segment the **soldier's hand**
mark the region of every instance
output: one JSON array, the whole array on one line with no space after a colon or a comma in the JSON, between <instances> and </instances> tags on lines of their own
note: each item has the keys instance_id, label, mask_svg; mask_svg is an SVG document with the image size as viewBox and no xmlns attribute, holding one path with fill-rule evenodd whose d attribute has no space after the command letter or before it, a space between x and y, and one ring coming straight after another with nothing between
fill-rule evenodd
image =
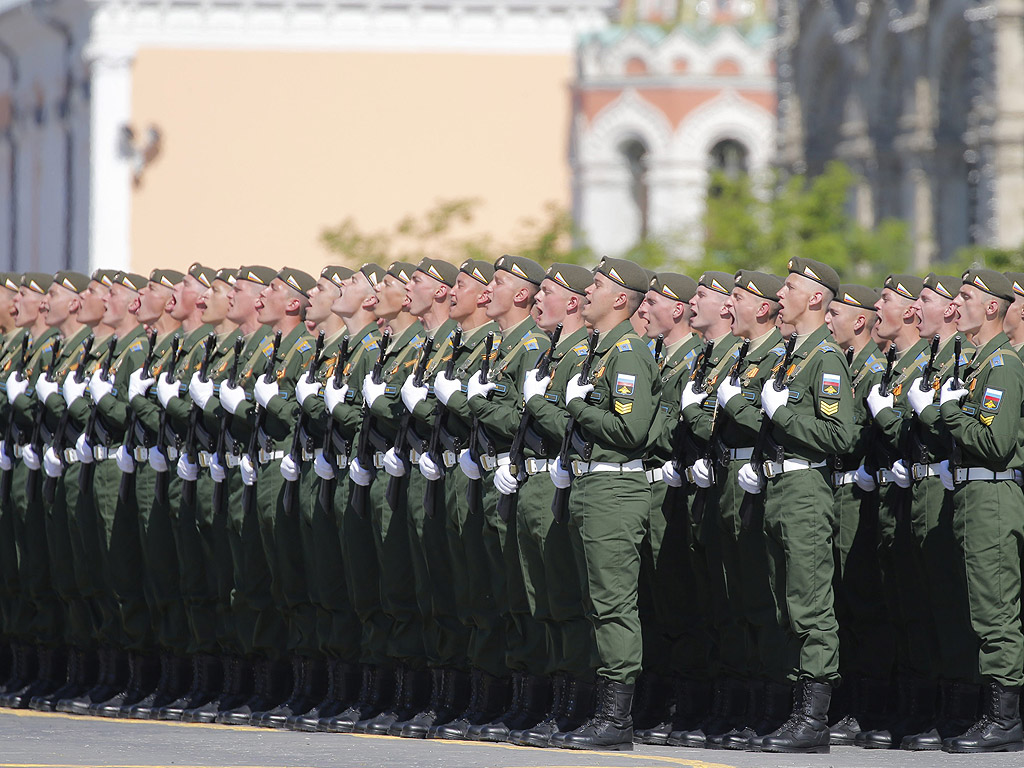
<instances>
[{"instance_id":1,"label":"soldier's hand","mask_svg":"<svg viewBox=\"0 0 1024 768\"><path fill-rule=\"evenodd\" d=\"M178 381L170 378L169 372L162 372L157 380L157 391L158 399L162 407L166 409L170 401L180 396L180 386Z\"/></svg>"},{"instance_id":2,"label":"soldier's hand","mask_svg":"<svg viewBox=\"0 0 1024 768\"><path fill-rule=\"evenodd\" d=\"M694 392L693 387L688 381L683 387L680 404L682 410L686 410L690 405L700 405L708 396L708 392L703 389Z\"/></svg>"},{"instance_id":3,"label":"soldier's hand","mask_svg":"<svg viewBox=\"0 0 1024 768\"><path fill-rule=\"evenodd\" d=\"M952 492L955 488L954 476L949 466L949 460L945 460L940 463L939 474L940 479L945 489Z\"/></svg>"},{"instance_id":4,"label":"soldier's hand","mask_svg":"<svg viewBox=\"0 0 1024 768\"><path fill-rule=\"evenodd\" d=\"M504 464L498 466L494 474L493 483L497 490L503 495L511 495L517 493L519 486L519 480L511 473L509 465Z\"/></svg>"},{"instance_id":5,"label":"soldier's hand","mask_svg":"<svg viewBox=\"0 0 1024 768\"><path fill-rule=\"evenodd\" d=\"M201 409L205 409L214 392L214 383L212 379L208 377L205 382L201 378L200 371L195 371L190 380L188 389L190 397Z\"/></svg>"},{"instance_id":6,"label":"soldier's hand","mask_svg":"<svg viewBox=\"0 0 1024 768\"><path fill-rule=\"evenodd\" d=\"M443 471L433 460L427 452L420 455L418 464L420 472L427 481L435 481L440 480L443 475Z\"/></svg>"},{"instance_id":7,"label":"soldier's hand","mask_svg":"<svg viewBox=\"0 0 1024 768\"><path fill-rule=\"evenodd\" d=\"M178 477L187 482L195 482L198 478L198 465L190 461L187 452L183 452L179 457L176 467Z\"/></svg>"},{"instance_id":8,"label":"soldier's hand","mask_svg":"<svg viewBox=\"0 0 1024 768\"><path fill-rule=\"evenodd\" d=\"M89 389L91 397L94 403L98 405L103 398L112 394L114 388L112 382L109 378L105 379L101 376L101 371L96 371L89 381Z\"/></svg>"},{"instance_id":9,"label":"soldier's hand","mask_svg":"<svg viewBox=\"0 0 1024 768\"><path fill-rule=\"evenodd\" d=\"M674 461L670 460L662 466L662 479L668 486L678 488L683 486L683 476L678 472Z\"/></svg>"},{"instance_id":10,"label":"soldier's hand","mask_svg":"<svg viewBox=\"0 0 1024 768\"><path fill-rule=\"evenodd\" d=\"M586 384L581 383L581 375L577 374L567 383L565 396L567 404L573 400L578 399L585 401L587 396L594 388L593 384L588 383Z\"/></svg>"},{"instance_id":11,"label":"soldier's hand","mask_svg":"<svg viewBox=\"0 0 1024 768\"><path fill-rule=\"evenodd\" d=\"M418 404L426 399L428 395L428 389L426 385L416 386L413 375L406 378L401 389L401 398L408 412L412 413Z\"/></svg>"},{"instance_id":12,"label":"soldier's hand","mask_svg":"<svg viewBox=\"0 0 1024 768\"><path fill-rule=\"evenodd\" d=\"M156 473L166 473L169 469L168 461L166 457L159 447L155 446L149 449L148 456L148 460L151 467Z\"/></svg>"},{"instance_id":13,"label":"soldier's hand","mask_svg":"<svg viewBox=\"0 0 1024 768\"><path fill-rule=\"evenodd\" d=\"M463 449L459 456L459 466L464 475L471 480L479 480L481 477L481 471L479 466L472 457L468 449Z\"/></svg>"},{"instance_id":14,"label":"soldier's hand","mask_svg":"<svg viewBox=\"0 0 1024 768\"><path fill-rule=\"evenodd\" d=\"M881 395L881 384L871 387L867 399L868 408L874 418L885 409L894 407L894 396L891 392L887 395ZM913 404L913 393L908 391L908 396ZM909 388L913 390L917 388L913 386Z\"/></svg>"},{"instance_id":15,"label":"soldier's hand","mask_svg":"<svg viewBox=\"0 0 1024 768\"><path fill-rule=\"evenodd\" d=\"M924 409L934 404L935 395L935 391L930 387L922 391L918 385L918 382L913 382L907 389L907 397L915 413L920 416Z\"/></svg>"},{"instance_id":16,"label":"soldier's hand","mask_svg":"<svg viewBox=\"0 0 1024 768\"><path fill-rule=\"evenodd\" d=\"M349 476L356 484L364 487L369 486L372 480L373 476L372 470L362 468L357 457L352 459L349 465Z\"/></svg>"},{"instance_id":17,"label":"soldier's hand","mask_svg":"<svg viewBox=\"0 0 1024 768\"><path fill-rule=\"evenodd\" d=\"M854 477L854 481L858 487L865 492L873 492L877 487L876 478L871 473L870 474L862 463L858 468Z\"/></svg>"},{"instance_id":18,"label":"soldier's hand","mask_svg":"<svg viewBox=\"0 0 1024 768\"><path fill-rule=\"evenodd\" d=\"M296 398L300 405L304 405L305 401L311 396L315 396L319 393L321 385L319 381L314 377L312 381L309 381L307 375L300 376L296 385Z\"/></svg>"},{"instance_id":19,"label":"soldier's hand","mask_svg":"<svg viewBox=\"0 0 1024 768\"><path fill-rule=\"evenodd\" d=\"M45 403L51 395L58 393L60 389L60 384L56 380L50 379L44 374L40 374L36 381L35 389L37 398L40 403Z\"/></svg>"},{"instance_id":20,"label":"soldier's hand","mask_svg":"<svg viewBox=\"0 0 1024 768\"><path fill-rule=\"evenodd\" d=\"M789 391L788 387L778 390L775 389L774 382L770 377L763 386L761 395L762 401L762 407L769 419L772 419L776 411L787 403L789 398Z\"/></svg>"},{"instance_id":21,"label":"soldier's hand","mask_svg":"<svg viewBox=\"0 0 1024 768\"><path fill-rule=\"evenodd\" d=\"M257 475L255 467L251 459L247 454L240 457L239 467L241 471L242 479L244 485L251 486L255 484Z\"/></svg>"},{"instance_id":22,"label":"soldier's hand","mask_svg":"<svg viewBox=\"0 0 1024 768\"><path fill-rule=\"evenodd\" d=\"M963 387L961 382L954 381L953 377L949 377L942 386L940 393L940 406L948 402L958 402L969 394L969 390Z\"/></svg>"},{"instance_id":23,"label":"soldier's hand","mask_svg":"<svg viewBox=\"0 0 1024 768\"><path fill-rule=\"evenodd\" d=\"M552 379L548 376L540 378L538 369L532 369L525 374L523 386L523 391L524 403L529 401L532 397L545 395Z\"/></svg>"},{"instance_id":24,"label":"soldier's hand","mask_svg":"<svg viewBox=\"0 0 1024 768\"><path fill-rule=\"evenodd\" d=\"M65 377L62 392L66 405L70 407L79 399L84 396L88 383L88 379L83 377L82 381L77 381L76 376L72 374Z\"/></svg>"},{"instance_id":25,"label":"soldier's hand","mask_svg":"<svg viewBox=\"0 0 1024 768\"><path fill-rule=\"evenodd\" d=\"M549 462L549 475L552 482L556 488L563 489L569 488L571 484L572 478L570 471L562 466L560 457L556 457L552 466Z\"/></svg>"},{"instance_id":26,"label":"soldier's hand","mask_svg":"<svg viewBox=\"0 0 1024 768\"><path fill-rule=\"evenodd\" d=\"M84 464L93 463L94 459L92 448L85 434L80 434L76 442L75 448L79 461Z\"/></svg>"},{"instance_id":27,"label":"soldier's hand","mask_svg":"<svg viewBox=\"0 0 1024 768\"><path fill-rule=\"evenodd\" d=\"M374 383L372 373L367 373L363 380L362 391L364 401L371 407L377 398L381 397L385 392L387 387L386 382Z\"/></svg>"},{"instance_id":28,"label":"soldier's hand","mask_svg":"<svg viewBox=\"0 0 1024 768\"><path fill-rule=\"evenodd\" d=\"M900 460L894 463L891 468L895 483L902 488L908 488L912 485L912 480L909 469L904 461Z\"/></svg>"},{"instance_id":29,"label":"soldier's hand","mask_svg":"<svg viewBox=\"0 0 1024 768\"><path fill-rule=\"evenodd\" d=\"M332 379L326 382L324 392L325 405L328 411L332 413L338 405L344 402L347 396L349 389L348 385L346 384L336 388Z\"/></svg>"},{"instance_id":30,"label":"soldier's hand","mask_svg":"<svg viewBox=\"0 0 1024 768\"><path fill-rule=\"evenodd\" d=\"M315 456L314 463L314 470L318 477L325 480L329 480L335 478L335 470L323 453L319 453Z\"/></svg>"},{"instance_id":31,"label":"soldier's hand","mask_svg":"<svg viewBox=\"0 0 1024 768\"><path fill-rule=\"evenodd\" d=\"M701 458L696 461L691 470L694 479L694 483L701 488L709 488L712 483L712 467L710 462L705 458Z\"/></svg>"},{"instance_id":32,"label":"soldier's hand","mask_svg":"<svg viewBox=\"0 0 1024 768\"><path fill-rule=\"evenodd\" d=\"M28 378L15 371L7 377L6 388L8 402L12 402L19 396L27 391L29 386Z\"/></svg>"},{"instance_id":33,"label":"soldier's hand","mask_svg":"<svg viewBox=\"0 0 1024 768\"><path fill-rule=\"evenodd\" d=\"M29 470L36 471L41 467L41 459L36 450L31 444L27 444L24 448L22 457L25 465Z\"/></svg>"},{"instance_id":34,"label":"soldier's hand","mask_svg":"<svg viewBox=\"0 0 1024 768\"><path fill-rule=\"evenodd\" d=\"M483 371L478 371L477 374L470 378L467 383L467 396L470 400L474 397L485 397L498 386L492 382L483 380Z\"/></svg>"},{"instance_id":35,"label":"soldier's hand","mask_svg":"<svg viewBox=\"0 0 1024 768\"><path fill-rule=\"evenodd\" d=\"M13 468L13 462L7 451L5 441L0 440L0 470L9 471Z\"/></svg>"},{"instance_id":36,"label":"soldier's hand","mask_svg":"<svg viewBox=\"0 0 1024 768\"><path fill-rule=\"evenodd\" d=\"M436 397L440 400L443 405L447 405L449 400L452 395L461 390L462 386L460 381L456 378L447 378L445 371L440 371L434 380L434 390Z\"/></svg>"},{"instance_id":37,"label":"soldier's hand","mask_svg":"<svg viewBox=\"0 0 1024 768\"><path fill-rule=\"evenodd\" d=\"M727 376L718 387L717 394L719 408L727 403L734 397L742 394L742 387L738 384L732 384L732 376Z\"/></svg>"},{"instance_id":38,"label":"soldier's hand","mask_svg":"<svg viewBox=\"0 0 1024 768\"><path fill-rule=\"evenodd\" d=\"M384 468L388 475L395 477L403 477L406 473L405 465L401 458L393 446L384 454L383 464Z\"/></svg>"},{"instance_id":39,"label":"soldier's hand","mask_svg":"<svg viewBox=\"0 0 1024 768\"><path fill-rule=\"evenodd\" d=\"M221 385L220 392L220 401L225 410L234 415L246 398L244 389L238 386L232 387L226 381Z\"/></svg>"},{"instance_id":40,"label":"soldier's hand","mask_svg":"<svg viewBox=\"0 0 1024 768\"><path fill-rule=\"evenodd\" d=\"M125 445L121 445L115 453L115 460L118 467L122 473L130 474L135 472L135 462L133 457Z\"/></svg>"},{"instance_id":41,"label":"soldier's hand","mask_svg":"<svg viewBox=\"0 0 1024 768\"><path fill-rule=\"evenodd\" d=\"M254 389L254 397L261 407L266 408L269 402L280 394L279 387L276 379L271 380L265 373L257 379Z\"/></svg>"},{"instance_id":42,"label":"soldier's hand","mask_svg":"<svg viewBox=\"0 0 1024 768\"><path fill-rule=\"evenodd\" d=\"M738 473L738 483L745 492L754 495L759 494L763 491L764 485L763 481L754 468L752 464L748 463L742 466Z\"/></svg>"},{"instance_id":43,"label":"soldier's hand","mask_svg":"<svg viewBox=\"0 0 1024 768\"><path fill-rule=\"evenodd\" d=\"M142 378L142 369L140 368L132 372L129 378L129 385L128 389L129 395L129 402L138 396L145 397L149 389L155 382L155 378L152 377Z\"/></svg>"},{"instance_id":44,"label":"soldier's hand","mask_svg":"<svg viewBox=\"0 0 1024 768\"><path fill-rule=\"evenodd\" d=\"M214 453L211 458L210 465L209 467L212 480L216 483L222 483L226 478L226 469L220 462L220 454Z\"/></svg>"},{"instance_id":45,"label":"soldier's hand","mask_svg":"<svg viewBox=\"0 0 1024 768\"><path fill-rule=\"evenodd\" d=\"M44 453L43 460L43 469L47 476L53 478L59 478L63 472L63 465L54 448L50 445Z\"/></svg>"},{"instance_id":46,"label":"soldier's hand","mask_svg":"<svg viewBox=\"0 0 1024 768\"><path fill-rule=\"evenodd\" d=\"M294 460L290 454L286 454L283 458L279 468L282 476L287 482L296 482L299 478L301 473L301 469L298 463Z\"/></svg>"}]
</instances>

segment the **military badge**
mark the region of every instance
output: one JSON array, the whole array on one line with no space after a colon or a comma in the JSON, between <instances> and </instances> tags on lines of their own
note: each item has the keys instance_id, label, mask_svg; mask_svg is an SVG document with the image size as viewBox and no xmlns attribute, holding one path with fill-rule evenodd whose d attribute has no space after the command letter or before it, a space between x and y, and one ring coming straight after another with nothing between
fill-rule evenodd
<instances>
[{"instance_id":1,"label":"military badge","mask_svg":"<svg viewBox=\"0 0 1024 768\"><path fill-rule=\"evenodd\" d=\"M627 374L619 373L617 376L615 386L615 394L619 396L633 396L635 387L635 376Z\"/></svg>"},{"instance_id":2,"label":"military badge","mask_svg":"<svg viewBox=\"0 0 1024 768\"><path fill-rule=\"evenodd\" d=\"M997 412L1000 406L1003 393L1000 389L986 388L982 402L982 408L989 413L993 413Z\"/></svg>"},{"instance_id":3,"label":"military badge","mask_svg":"<svg viewBox=\"0 0 1024 768\"><path fill-rule=\"evenodd\" d=\"M825 373L822 377L821 388L821 394L830 397L839 397L841 382L841 377L837 375Z\"/></svg>"}]
</instances>

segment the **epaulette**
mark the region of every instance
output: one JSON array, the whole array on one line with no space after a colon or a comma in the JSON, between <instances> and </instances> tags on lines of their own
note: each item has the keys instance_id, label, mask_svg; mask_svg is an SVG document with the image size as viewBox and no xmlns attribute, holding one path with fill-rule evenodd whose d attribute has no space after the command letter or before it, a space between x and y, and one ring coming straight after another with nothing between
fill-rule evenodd
<instances>
[{"instance_id":1,"label":"epaulette","mask_svg":"<svg viewBox=\"0 0 1024 768\"><path fill-rule=\"evenodd\" d=\"M527 340L524 344L524 348L528 350L535 350L539 349L539 344L535 336Z\"/></svg>"},{"instance_id":2,"label":"epaulette","mask_svg":"<svg viewBox=\"0 0 1024 768\"><path fill-rule=\"evenodd\" d=\"M369 351L373 350L378 349L379 345L377 341L372 338L371 336L367 336L363 341L364 350ZM366 340L369 339L369 341Z\"/></svg>"},{"instance_id":3,"label":"epaulette","mask_svg":"<svg viewBox=\"0 0 1024 768\"><path fill-rule=\"evenodd\" d=\"M768 354L774 354L777 356L784 356L786 352L786 348L784 345L780 345L771 349Z\"/></svg>"},{"instance_id":4,"label":"epaulette","mask_svg":"<svg viewBox=\"0 0 1024 768\"><path fill-rule=\"evenodd\" d=\"M631 343L629 339L623 339L616 343L616 348L620 351L631 351L632 347Z\"/></svg>"},{"instance_id":5,"label":"epaulette","mask_svg":"<svg viewBox=\"0 0 1024 768\"><path fill-rule=\"evenodd\" d=\"M826 352L824 353L835 351L835 348L826 342L824 341L819 344L819 348L821 352Z\"/></svg>"},{"instance_id":6,"label":"epaulette","mask_svg":"<svg viewBox=\"0 0 1024 768\"><path fill-rule=\"evenodd\" d=\"M870 370L875 373L883 372L885 369L885 365L880 362L876 362L870 365Z\"/></svg>"},{"instance_id":7,"label":"epaulette","mask_svg":"<svg viewBox=\"0 0 1024 768\"><path fill-rule=\"evenodd\" d=\"M419 349L422 347L425 342L425 337L418 335L413 338L410 343L414 348Z\"/></svg>"},{"instance_id":8,"label":"epaulette","mask_svg":"<svg viewBox=\"0 0 1024 768\"><path fill-rule=\"evenodd\" d=\"M143 343L141 340L137 339L130 345L129 350L135 352L143 350Z\"/></svg>"},{"instance_id":9,"label":"epaulette","mask_svg":"<svg viewBox=\"0 0 1024 768\"><path fill-rule=\"evenodd\" d=\"M587 355L589 350L588 342L582 342L571 349L578 357L583 357Z\"/></svg>"},{"instance_id":10,"label":"epaulette","mask_svg":"<svg viewBox=\"0 0 1024 768\"><path fill-rule=\"evenodd\" d=\"M272 339L265 342L261 348L260 351L265 357L269 358L273 352L274 347Z\"/></svg>"},{"instance_id":11,"label":"epaulette","mask_svg":"<svg viewBox=\"0 0 1024 768\"><path fill-rule=\"evenodd\" d=\"M303 353L308 350L312 348L311 343L306 339L299 339L292 350L299 353Z\"/></svg>"},{"instance_id":12,"label":"epaulette","mask_svg":"<svg viewBox=\"0 0 1024 768\"><path fill-rule=\"evenodd\" d=\"M1002 354L996 354L991 359L991 368L999 367L1004 365L1003 357Z\"/></svg>"}]
</instances>

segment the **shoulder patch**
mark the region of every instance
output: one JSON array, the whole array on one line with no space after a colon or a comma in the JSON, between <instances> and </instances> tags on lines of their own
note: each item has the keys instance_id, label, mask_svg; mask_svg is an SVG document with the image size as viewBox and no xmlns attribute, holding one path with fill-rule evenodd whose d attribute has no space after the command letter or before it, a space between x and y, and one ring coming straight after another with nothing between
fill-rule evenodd
<instances>
[{"instance_id":1,"label":"shoulder patch","mask_svg":"<svg viewBox=\"0 0 1024 768\"><path fill-rule=\"evenodd\" d=\"M786 352L786 347L782 345L776 347L771 349L769 353L778 356L784 356Z\"/></svg>"},{"instance_id":2,"label":"shoulder patch","mask_svg":"<svg viewBox=\"0 0 1024 768\"><path fill-rule=\"evenodd\" d=\"M994 368L999 367L1004 365L1003 355L998 354L993 356L991 360L991 367Z\"/></svg>"},{"instance_id":3,"label":"shoulder patch","mask_svg":"<svg viewBox=\"0 0 1024 768\"><path fill-rule=\"evenodd\" d=\"M143 342L140 340L136 340L130 345L129 350L135 352L143 350Z\"/></svg>"},{"instance_id":4,"label":"shoulder patch","mask_svg":"<svg viewBox=\"0 0 1024 768\"><path fill-rule=\"evenodd\" d=\"M539 350L539 344L536 338L529 338L524 345L525 349L530 350Z\"/></svg>"},{"instance_id":5,"label":"shoulder patch","mask_svg":"<svg viewBox=\"0 0 1024 768\"><path fill-rule=\"evenodd\" d=\"M870 366L870 370L875 373L879 373L884 372L886 366L879 362L876 362Z\"/></svg>"},{"instance_id":6,"label":"shoulder patch","mask_svg":"<svg viewBox=\"0 0 1024 768\"><path fill-rule=\"evenodd\" d=\"M614 404L615 411L620 415L626 415L632 412L633 407L633 403L616 400L615 399Z\"/></svg>"},{"instance_id":7,"label":"shoulder patch","mask_svg":"<svg viewBox=\"0 0 1024 768\"><path fill-rule=\"evenodd\" d=\"M834 374L825 373L822 375L821 388L821 395L829 397L839 397L841 382L841 376Z\"/></svg>"},{"instance_id":8,"label":"shoulder patch","mask_svg":"<svg viewBox=\"0 0 1024 768\"><path fill-rule=\"evenodd\" d=\"M632 347L631 343L629 339L623 339L615 344L616 348L620 351L631 351Z\"/></svg>"},{"instance_id":9,"label":"shoulder patch","mask_svg":"<svg viewBox=\"0 0 1024 768\"><path fill-rule=\"evenodd\" d=\"M828 403L824 401L820 401L820 409L823 415L829 416L833 416L837 415L840 403L838 402Z\"/></svg>"},{"instance_id":10,"label":"shoulder patch","mask_svg":"<svg viewBox=\"0 0 1024 768\"><path fill-rule=\"evenodd\" d=\"M615 387L615 395L624 397L633 396L635 388L636 376L630 374L618 373L616 378Z\"/></svg>"},{"instance_id":11,"label":"shoulder patch","mask_svg":"<svg viewBox=\"0 0 1024 768\"><path fill-rule=\"evenodd\" d=\"M587 342L583 342L573 347L571 350L573 352L579 357L583 357L587 355L589 350Z\"/></svg>"},{"instance_id":12,"label":"shoulder patch","mask_svg":"<svg viewBox=\"0 0 1024 768\"><path fill-rule=\"evenodd\" d=\"M983 411L993 414L999 410L1003 394L1002 390L991 388L986 388L982 401L982 407Z\"/></svg>"},{"instance_id":13,"label":"shoulder patch","mask_svg":"<svg viewBox=\"0 0 1024 768\"><path fill-rule=\"evenodd\" d=\"M425 337L418 335L414 337L410 343L414 348L419 349L422 347L425 342Z\"/></svg>"},{"instance_id":14,"label":"shoulder patch","mask_svg":"<svg viewBox=\"0 0 1024 768\"><path fill-rule=\"evenodd\" d=\"M304 339L300 339L296 344L294 348L296 352L303 353L308 350L312 348L312 346L308 340Z\"/></svg>"}]
</instances>

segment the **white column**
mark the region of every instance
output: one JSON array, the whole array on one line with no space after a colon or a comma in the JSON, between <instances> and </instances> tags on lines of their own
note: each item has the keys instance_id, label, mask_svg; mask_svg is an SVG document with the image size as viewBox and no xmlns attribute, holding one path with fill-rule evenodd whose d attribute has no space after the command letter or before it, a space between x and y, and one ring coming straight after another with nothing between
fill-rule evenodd
<instances>
[{"instance_id":1,"label":"white column","mask_svg":"<svg viewBox=\"0 0 1024 768\"><path fill-rule=\"evenodd\" d=\"M994 209L994 245L1005 248L1019 248L1024 241L1024 43L1024 0L1000 0L996 22L996 98L997 116L992 138L995 173Z\"/></svg>"},{"instance_id":2,"label":"white column","mask_svg":"<svg viewBox=\"0 0 1024 768\"><path fill-rule=\"evenodd\" d=\"M579 226L588 245L600 256L618 256L636 244L640 236L641 221L630 193L631 175L624 163L594 163L579 167L577 181L579 192Z\"/></svg>"},{"instance_id":3,"label":"white column","mask_svg":"<svg viewBox=\"0 0 1024 768\"><path fill-rule=\"evenodd\" d=\"M708 174L704 157L684 162L664 161L657 164L648 171L648 187L649 229L651 236L662 239L673 257L689 260L699 258L704 239L703 220L706 204Z\"/></svg>"},{"instance_id":4,"label":"white column","mask_svg":"<svg viewBox=\"0 0 1024 768\"><path fill-rule=\"evenodd\" d=\"M97 45L86 50L86 57L91 66L91 132L90 237L89 261L90 269L100 268L129 269L130 258L132 175L130 162L119 154L119 143L122 126L130 123L132 100L132 71L135 49Z\"/></svg>"}]
</instances>

